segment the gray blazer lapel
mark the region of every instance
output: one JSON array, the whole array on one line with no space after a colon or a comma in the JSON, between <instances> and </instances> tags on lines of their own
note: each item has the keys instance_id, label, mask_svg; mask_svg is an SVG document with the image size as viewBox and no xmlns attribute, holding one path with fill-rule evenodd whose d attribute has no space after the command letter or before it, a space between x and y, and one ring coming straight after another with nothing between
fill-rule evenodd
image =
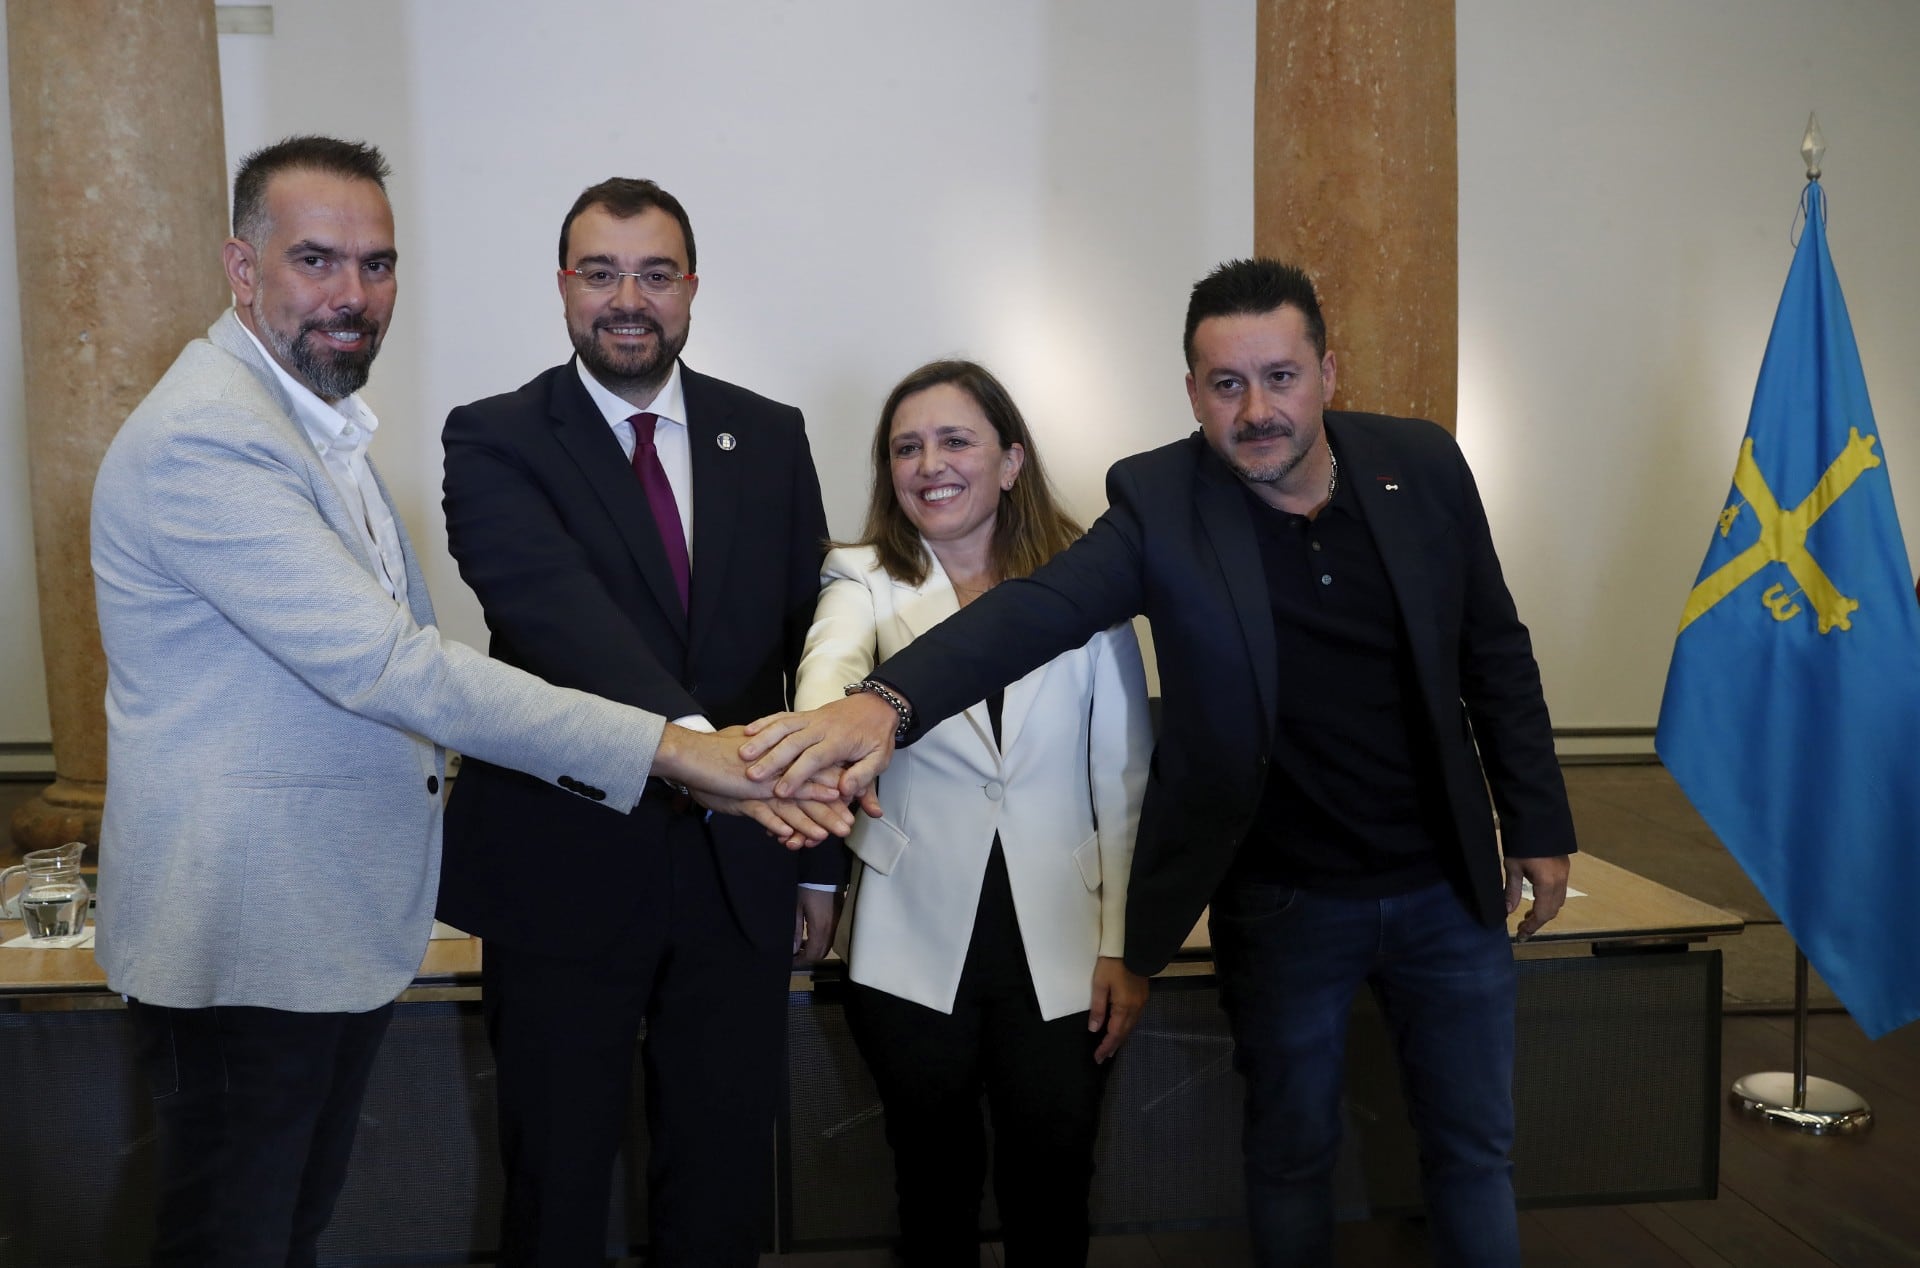
<instances>
[{"instance_id":1,"label":"gray blazer lapel","mask_svg":"<svg viewBox=\"0 0 1920 1268\"><path fill-rule=\"evenodd\" d=\"M1210 449L1201 455L1195 479L1196 506L1203 529L1216 555L1235 612L1260 696L1262 723L1270 729L1278 704L1277 648L1265 575L1241 483Z\"/></svg>"},{"instance_id":2,"label":"gray blazer lapel","mask_svg":"<svg viewBox=\"0 0 1920 1268\"><path fill-rule=\"evenodd\" d=\"M243 363L278 406L281 420L309 462L308 479L323 517L351 553L374 578L382 577L379 561L371 556L363 529L355 521L305 427L298 420L292 400L280 378L242 324L231 307L208 330L208 340ZM423 620L417 610L426 595L425 582L415 578L415 565L399 514L393 508L392 499L376 471L375 480L400 532L408 563L409 598L418 624L432 624L431 607Z\"/></svg>"},{"instance_id":3,"label":"gray blazer lapel","mask_svg":"<svg viewBox=\"0 0 1920 1268\"><path fill-rule=\"evenodd\" d=\"M250 334L240 322L234 309L229 307L209 330L208 339L216 346L243 362L278 404L283 415L300 435L304 444L311 448L311 442L297 422L292 402L278 376L267 362Z\"/></svg>"},{"instance_id":4,"label":"gray blazer lapel","mask_svg":"<svg viewBox=\"0 0 1920 1268\"><path fill-rule=\"evenodd\" d=\"M661 610L669 615L682 639L687 636L687 619L646 497L614 434L569 365L569 372L558 375L549 404L549 414L561 446L569 453L613 521Z\"/></svg>"}]
</instances>

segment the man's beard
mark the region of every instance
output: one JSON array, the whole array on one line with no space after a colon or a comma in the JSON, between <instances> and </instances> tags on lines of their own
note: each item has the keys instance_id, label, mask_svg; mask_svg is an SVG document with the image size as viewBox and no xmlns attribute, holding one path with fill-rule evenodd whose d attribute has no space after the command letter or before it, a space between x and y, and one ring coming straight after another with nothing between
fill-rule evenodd
<instances>
[{"instance_id":1,"label":"man's beard","mask_svg":"<svg viewBox=\"0 0 1920 1268\"><path fill-rule=\"evenodd\" d=\"M599 317L583 330L569 326L569 334L581 362L597 381L620 396L632 391L655 392L666 380L676 359L685 346L687 334L684 330L678 338L672 338L659 322L643 316L609 314ZM597 332L610 327L641 327L650 330L654 336L653 351L610 352L598 342Z\"/></svg>"},{"instance_id":2,"label":"man's beard","mask_svg":"<svg viewBox=\"0 0 1920 1268\"><path fill-rule=\"evenodd\" d=\"M264 320L257 310L253 314L257 326L274 352L308 388L325 401L339 401L353 394L366 384L380 341L379 326L361 316L305 321L290 337ZM319 346L308 338L310 334L327 331L360 333L367 337L360 349L349 351Z\"/></svg>"},{"instance_id":3,"label":"man's beard","mask_svg":"<svg viewBox=\"0 0 1920 1268\"><path fill-rule=\"evenodd\" d=\"M1270 460L1263 465L1258 466L1235 457L1229 458L1228 463L1240 477L1250 483L1271 485L1280 483L1304 461L1313 448L1310 444L1297 451ZM1232 437L1237 445L1267 439L1284 434L1283 428L1271 423L1245 425L1236 429Z\"/></svg>"}]
</instances>

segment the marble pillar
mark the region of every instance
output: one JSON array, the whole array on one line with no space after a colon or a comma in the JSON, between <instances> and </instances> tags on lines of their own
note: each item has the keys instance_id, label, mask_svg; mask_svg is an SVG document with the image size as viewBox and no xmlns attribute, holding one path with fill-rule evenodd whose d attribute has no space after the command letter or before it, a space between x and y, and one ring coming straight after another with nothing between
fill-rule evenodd
<instances>
[{"instance_id":1,"label":"marble pillar","mask_svg":"<svg viewBox=\"0 0 1920 1268\"><path fill-rule=\"evenodd\" d=\"M226 232L226 178L213 0L6 0L6 20L25 392L39 605L56 775L53 786L14 813L11 837L22 850L79 838L97 842L106 779L105 680L89 561L89 502L98 462L119 425L191 338L201 335L228 301L218 251Z\"/></svg>"},{"instance_id":2,"label":"marble pillar","mask_svg":"<svg viewBox=\"0 0 1920 1268\"><path fill-rule=\"evenodd\" d=\"M1258 253L1301 265L1316 281L1338 364L1336 406L1429 418L1453 430L1456 415L1458 322L1457 187L1454 0L1339 0L1335 3L1259 0L1255 117L1255 246Z\"/></svg>"}]
</instances>

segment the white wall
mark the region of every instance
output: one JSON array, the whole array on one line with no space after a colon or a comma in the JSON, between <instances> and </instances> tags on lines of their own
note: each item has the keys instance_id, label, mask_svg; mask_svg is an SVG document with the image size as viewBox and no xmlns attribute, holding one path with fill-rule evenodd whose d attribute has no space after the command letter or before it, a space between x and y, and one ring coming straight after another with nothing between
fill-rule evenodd
<instances>
[{"instance_id":1,"label":"white wall","mask_svg":"<svg viewBox=\"0 0 1920 1268\"><path fill-rule=\"evenodd\" d=\"M883 395L911 367L939 355L974 355L1001 373L1029 416L1065 495L1089 519L1104 506L1101 477L1112 460L1189 430L1178 341L1186 286L1215 261L1246 250L1251 237L1251 3L882 3L872 0L682 5L414 2L276 5L273 37L222 37L227 143L232 156L298 128L373 138L389 152L402 259L400 312L367 394L384 421L375 451L419 545L444 628L469 642L485 639L481 618L441 544L439 425L452 405L513 388L569 354L554 277L558 222L580 189L611 174L652 176L683 199L695 224L701 279L687 361L805 410L834 531L853 533L867 492L867 441Z\"/></svg>"},{"instance_id":2,"label":"white wall","mask_svg":"<svg viewBox=\"0 0 1920 1268\"><path fill-rule=\"evenodd\" d=\"M485 631L441 544L438 426L451 405L515 386L568 352L551 270L559 217L580 188L611 173L652 176L683 197L696 223L703 278L687 360L806 409L834 530L852 532L865 491L865 440L884 390L922 359L963 352L999 369L1027 410L1074 509L1096 514L1107 463L1188 430L1177 339L1186 288L1207 267L1250 248L1254 0L976 0L739 0L694 4L472 0L281 0L274 35L221 37L229 155L301 129L370 138L389 152L403 261L401 309L368 394L386 422L375 450L423 554L445 627L475 642ZM1902 508L1920 536L1920 359L1913 356L1920 264L1905 213L1920 202L1919 7L1900 0L1617 0L1608 6L1520 0L1458 0L1461 216L1461 438L1476 466L1521 611L1533 627L1558 724L1651 725L1678 614L1723 496L1780 285L1801 172L1795 150L1810 107L1827 131L1832 248L1850 301ZM0 742L46 738L25 493L17 347L0 338ZM13 242L0 233L0 326L13 330Z\"/></svg>"},{"instance_id":3,"label":"white wall","mask_svg":"<svg viewBox=\"0 0 1920 1268\"><path fill-rule=\"evenodd\" d=\"M1679 617L1727 490L1765 344L1791 258L1790 234L1805 176L1798 148L1811 109L1825 132L1829 244L1850 308L1910 550L1920 546L1920 243L1913 214L1920 197L1920 9L1904 0L1613 0L1605 5L1512 0L1458 0L1461 312L1460 437L1480 480L1519 610L1532 628L1557 725L1652 725Z\"/></svg>"}]
</instances>

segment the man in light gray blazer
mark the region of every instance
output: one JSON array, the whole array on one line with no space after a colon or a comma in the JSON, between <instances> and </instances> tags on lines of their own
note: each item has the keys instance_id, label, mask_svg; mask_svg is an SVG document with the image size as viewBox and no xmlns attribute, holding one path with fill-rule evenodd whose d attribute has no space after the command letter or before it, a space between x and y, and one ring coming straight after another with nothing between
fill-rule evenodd
<instances>
[{"instance_id":1,"label":"man in light gray blazer","mask_svg":"<svg viewBox=\"0 0 1920 1268\"><path fill-rule=\"evenodd\" d=\"M396 254L382 156L369 145L300 136L250 155L235 179L234 232L222 252L236 304L182 354L120 430L99 471L92 511L92 556L107 663L110 781L102 833L98 957L128 1008L155 1100L162 1173L155 1264L309 1264L344 1177L359 1106L394 997L412 980L428 941L440 864L444 746L534 775L619 814L638 803L649 775L744 799L760 792L739 773L735 740L683 732L656 715L551 685L440 636L418 562L365 449L378 420L358 397L393 310ZM842 807L752 805L750 813L781 835L814 840L848 821Z\"/></svg>"}]
</instances>

